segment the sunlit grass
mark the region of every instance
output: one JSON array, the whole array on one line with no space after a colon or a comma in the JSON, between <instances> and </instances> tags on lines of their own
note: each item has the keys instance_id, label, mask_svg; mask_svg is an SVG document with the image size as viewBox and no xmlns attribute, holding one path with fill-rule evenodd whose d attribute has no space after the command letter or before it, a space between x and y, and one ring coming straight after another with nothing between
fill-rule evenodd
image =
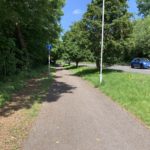
<instances>
[{"instance_id":1,"label":"sunlit grass","mask_svg":"<svg viewBox=\"0 0 150 150\"><path fill-rule=\"evenodd\" d=\"M83 67L76 68L72 67L71 69L73 72L75 74L82 77L86 80L90 81L95 87L97 87L102 90L105 94L109 96L115 101L122 105L125 108L133 113L146 123L146 124L150 126L150 76L148 75L141 74L129 73L121 72L113 70L104 70L104 76L103 74L104 80L101 86L99 83L99 72L95 69L94 69Z\"/></svg>"}]
</instances>

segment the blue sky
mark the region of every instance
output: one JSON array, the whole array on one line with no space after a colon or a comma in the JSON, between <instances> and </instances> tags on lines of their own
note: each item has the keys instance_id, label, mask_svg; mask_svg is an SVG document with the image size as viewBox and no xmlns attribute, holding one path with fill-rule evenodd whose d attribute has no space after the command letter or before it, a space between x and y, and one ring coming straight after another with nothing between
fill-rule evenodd
<instances>
[{"instance_id":1,"label":"blue sky","mask_svg":"<svg viewBox=\"0 0 150 150\"><path fill-rule=\"evenodd\" d=\"M87 4L88 4L92 1L90 0L66 0L66 4L63 10L64 12L64 16L62 17L61 24L65 32L66 31L70 28L69 27L72 23L81 19L83 14L84 14L85 11L86 13L87 8ZM136 0L129 0L129 11L133 13L135 14L133 15L137 15L138 12L136 4Z\"/></svg>"}]
</instances>

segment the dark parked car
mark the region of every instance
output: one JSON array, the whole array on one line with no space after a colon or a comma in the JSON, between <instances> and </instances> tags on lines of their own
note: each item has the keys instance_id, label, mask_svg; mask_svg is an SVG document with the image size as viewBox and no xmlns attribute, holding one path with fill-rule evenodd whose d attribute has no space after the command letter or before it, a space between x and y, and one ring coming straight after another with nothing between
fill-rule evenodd
<instances>
[{"instance_id":1,"label":"dark parked car","mask_svg":"<svg viewBox=\"0 0 150 150\"><path fill-rule=\"evenodd\" d=\"M131 68L138 68L145 69L150 68L150 60L146 58L136 58L132 60L131 63Z\"/></svg>"}]
</instances>

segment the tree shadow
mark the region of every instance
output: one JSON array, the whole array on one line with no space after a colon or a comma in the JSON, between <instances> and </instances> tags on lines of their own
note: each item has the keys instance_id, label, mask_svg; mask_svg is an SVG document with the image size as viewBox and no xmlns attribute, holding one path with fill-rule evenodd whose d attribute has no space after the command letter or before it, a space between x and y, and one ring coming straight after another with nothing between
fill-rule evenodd
<instances>
[{"instance_id":1,"label":"tree shadow","mask_svg":"<svg viewBox=\"0 0 150 150\"><path fill-rule=\"evenodd\" d=\"M87 75L94 74L98 72L98 70L94 68L90 68L83 70L79 71L73 75L80 76L82 76L80 77Z\"/></svg>"},{"instance_id":2,"label":"tree shadow","mask_svg":"<svg viewBox=\"0 0 150 150\"><path fill-rule=\"evenodd\" d=\"M67 93L68 93L72 94L74 89L76 89L76 87L69 85L63 82L59 82L55 80L54 81L52 85L49 90L49 92L45 100L45 101L50 102L54 102L58 101L62 94Z\"/></svg>"},{"instance_id":3,"label":"tree shadow","mask_svg":"<svg viewBox=\"0 0 150 150\"><path fill-rule=\"evenodd\" d=\"M115 73L120 73L125 72L121 70L109 69L104 69L103 72L104 74Z\"/></svg>"},{"instance_id":4,"label":"tree shadow","mask_svg":"<svg viewBox=\"0 0 150 150\"><path fill-rule=\"evenodd\" d=\"M82 76L80 77L87 75L89 75L97 73L98 75L99 71L99 70L95 68L88 68L86 69L80 70L75 73L73 74L77 76ZM120 73L124 72L120 70L108 69L104 69L103 71L103 75L104 74L117 73L115 72ZM75 68L71 67L73 68L71 69L77 69Z\"/></svg>"},{"instance_id":5,"label":"tree shadow","mask_svg":"<svg viewBox=\"0 0 150 150\"><path fill-rule=\"evenodd\" d=\"M74 66L69 66L64 69L68 70L75 69L79 68L86 67L85 65L81 65L77 67L73 65Z\"/></svg>"},{"instance_id":6,"label":"tree shadow","mask_svg":"<svg viewBox=\"0 0 150 150\"><path fill-rule=\"evenodd\" d=\"M76 87L71 86L63 82L59 82L55 80L53 82L51 86L48 91L47 87L49 87L51 82L49 78L47 77L43 78L35 79L30 80L26 87L22 90L19 92L18 92L12 96L12 100L6 104L3 108L0 108L0 116L7 117L11 116L13 114L17 111L21 110L22 109L30 109L36 103L42 103L45 101L50 102L54 102L58 101L62 94L65 93L73 93L73 91ZM60 78L59 76L58 78Z\"/></svg>"}]
</instances>

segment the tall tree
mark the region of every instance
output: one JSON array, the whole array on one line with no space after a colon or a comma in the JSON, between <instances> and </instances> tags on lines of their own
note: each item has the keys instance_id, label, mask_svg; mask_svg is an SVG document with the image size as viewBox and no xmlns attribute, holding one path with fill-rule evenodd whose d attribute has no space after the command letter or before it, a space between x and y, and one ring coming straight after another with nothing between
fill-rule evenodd
<instances>
[{"instance_id":1,"label":"tall tree","mask_svg":"<svg viewBox=\"0 0 150 150\"><path fill-rule=\"evenodd\" d=\"M10 74L12 69L7 66L14 66L13 73L20 70L25 69L30 66L36 66L43 63L47 60L47 53L45 49L46 42L55 43L61 31L60 23L60 19L63 14L62 12L62 8L64 4L64 0L38 0L34 1L28 0L22 0L18 1L14 0L0 0L0 29L0 55L1 62L0 69L0 75L4 74L6 75Z\"/></svg>"},{"instance_id":2,"label":"tall tree","mask_svg":"<svg viewBox=\"0 0 150 150\"><path fill-rule=\"evenodd\" d=\"M53 48L51 52L51 59L53 62L53 64L56 64L57 60L60 60L62 58L63 48L63 44L62 40L58 39L60 40L56 40L58 41L53 45Z\"/></svg>"},{"instance_id":3,"label":"tall tree","mask_svg":"<svg viewBox=\"0 0 150 150\"><path fill-rule=\"evenodd\" d=\"M150 22L150 18L149 16L145 18L141 20L142 19L137 20L134 27L133 33L133 37L135 44L135 48L134 55L140 57L150 57L150 28L149 26Z\"/></svg>"},{"instance_id":4,"label":"tall tree","mask_svg":"<svg viewBox=\"0 0 150 150\"><path fill-rule=\"evenodd\" d=\"M76 67L78 67L78 63L84 60L92 58L91 57L91 53L88 48L87 45L88 45L88 41L86 39L86 34L83 29L82 22L82 21L78 22L77 22L72 25L70 31L66 32L63 38L64 46L64 55L63 53L64 58L68 59L68 61L74 61L76 63Z\"/></svg>"},{"instance_id":5,"label":"tall tree","mask_svg":"<svg viewBox=\"0 0 150 150\"><path fill-rule=\"evenodd\" d=\"M113 63L118 61L123 56L121 56L124 51L125 51L124 47L124 43L125 41L129 36L132 30L132 26L130 22L130 15L127 10L128 6L127 4L127 0L116 0L118 1L111 0L107 0L105 3L105 35L104 54L104 62L109 63ZM102 12L102 0L92 0L92 2L88 7L88 9L84 16L83 20L86 27L85 29L89 34L89 41L91 41L89 45L91 50L95 53L94 54L96 61L97 67L99 67L100 57L100 46L101 32L101 28L102 22L101 24Z\"/></svg>"},{"instance_id":6,"label":"tall tree","mask_svg":"<svg viewBox=\"0 0 150 150\"><path fill-rule=\"evenodd\" d=\"M144 16L150 15L150 1L148 0L137 0L137 3L140 14Z\"/></svg>"}]
</instances>

